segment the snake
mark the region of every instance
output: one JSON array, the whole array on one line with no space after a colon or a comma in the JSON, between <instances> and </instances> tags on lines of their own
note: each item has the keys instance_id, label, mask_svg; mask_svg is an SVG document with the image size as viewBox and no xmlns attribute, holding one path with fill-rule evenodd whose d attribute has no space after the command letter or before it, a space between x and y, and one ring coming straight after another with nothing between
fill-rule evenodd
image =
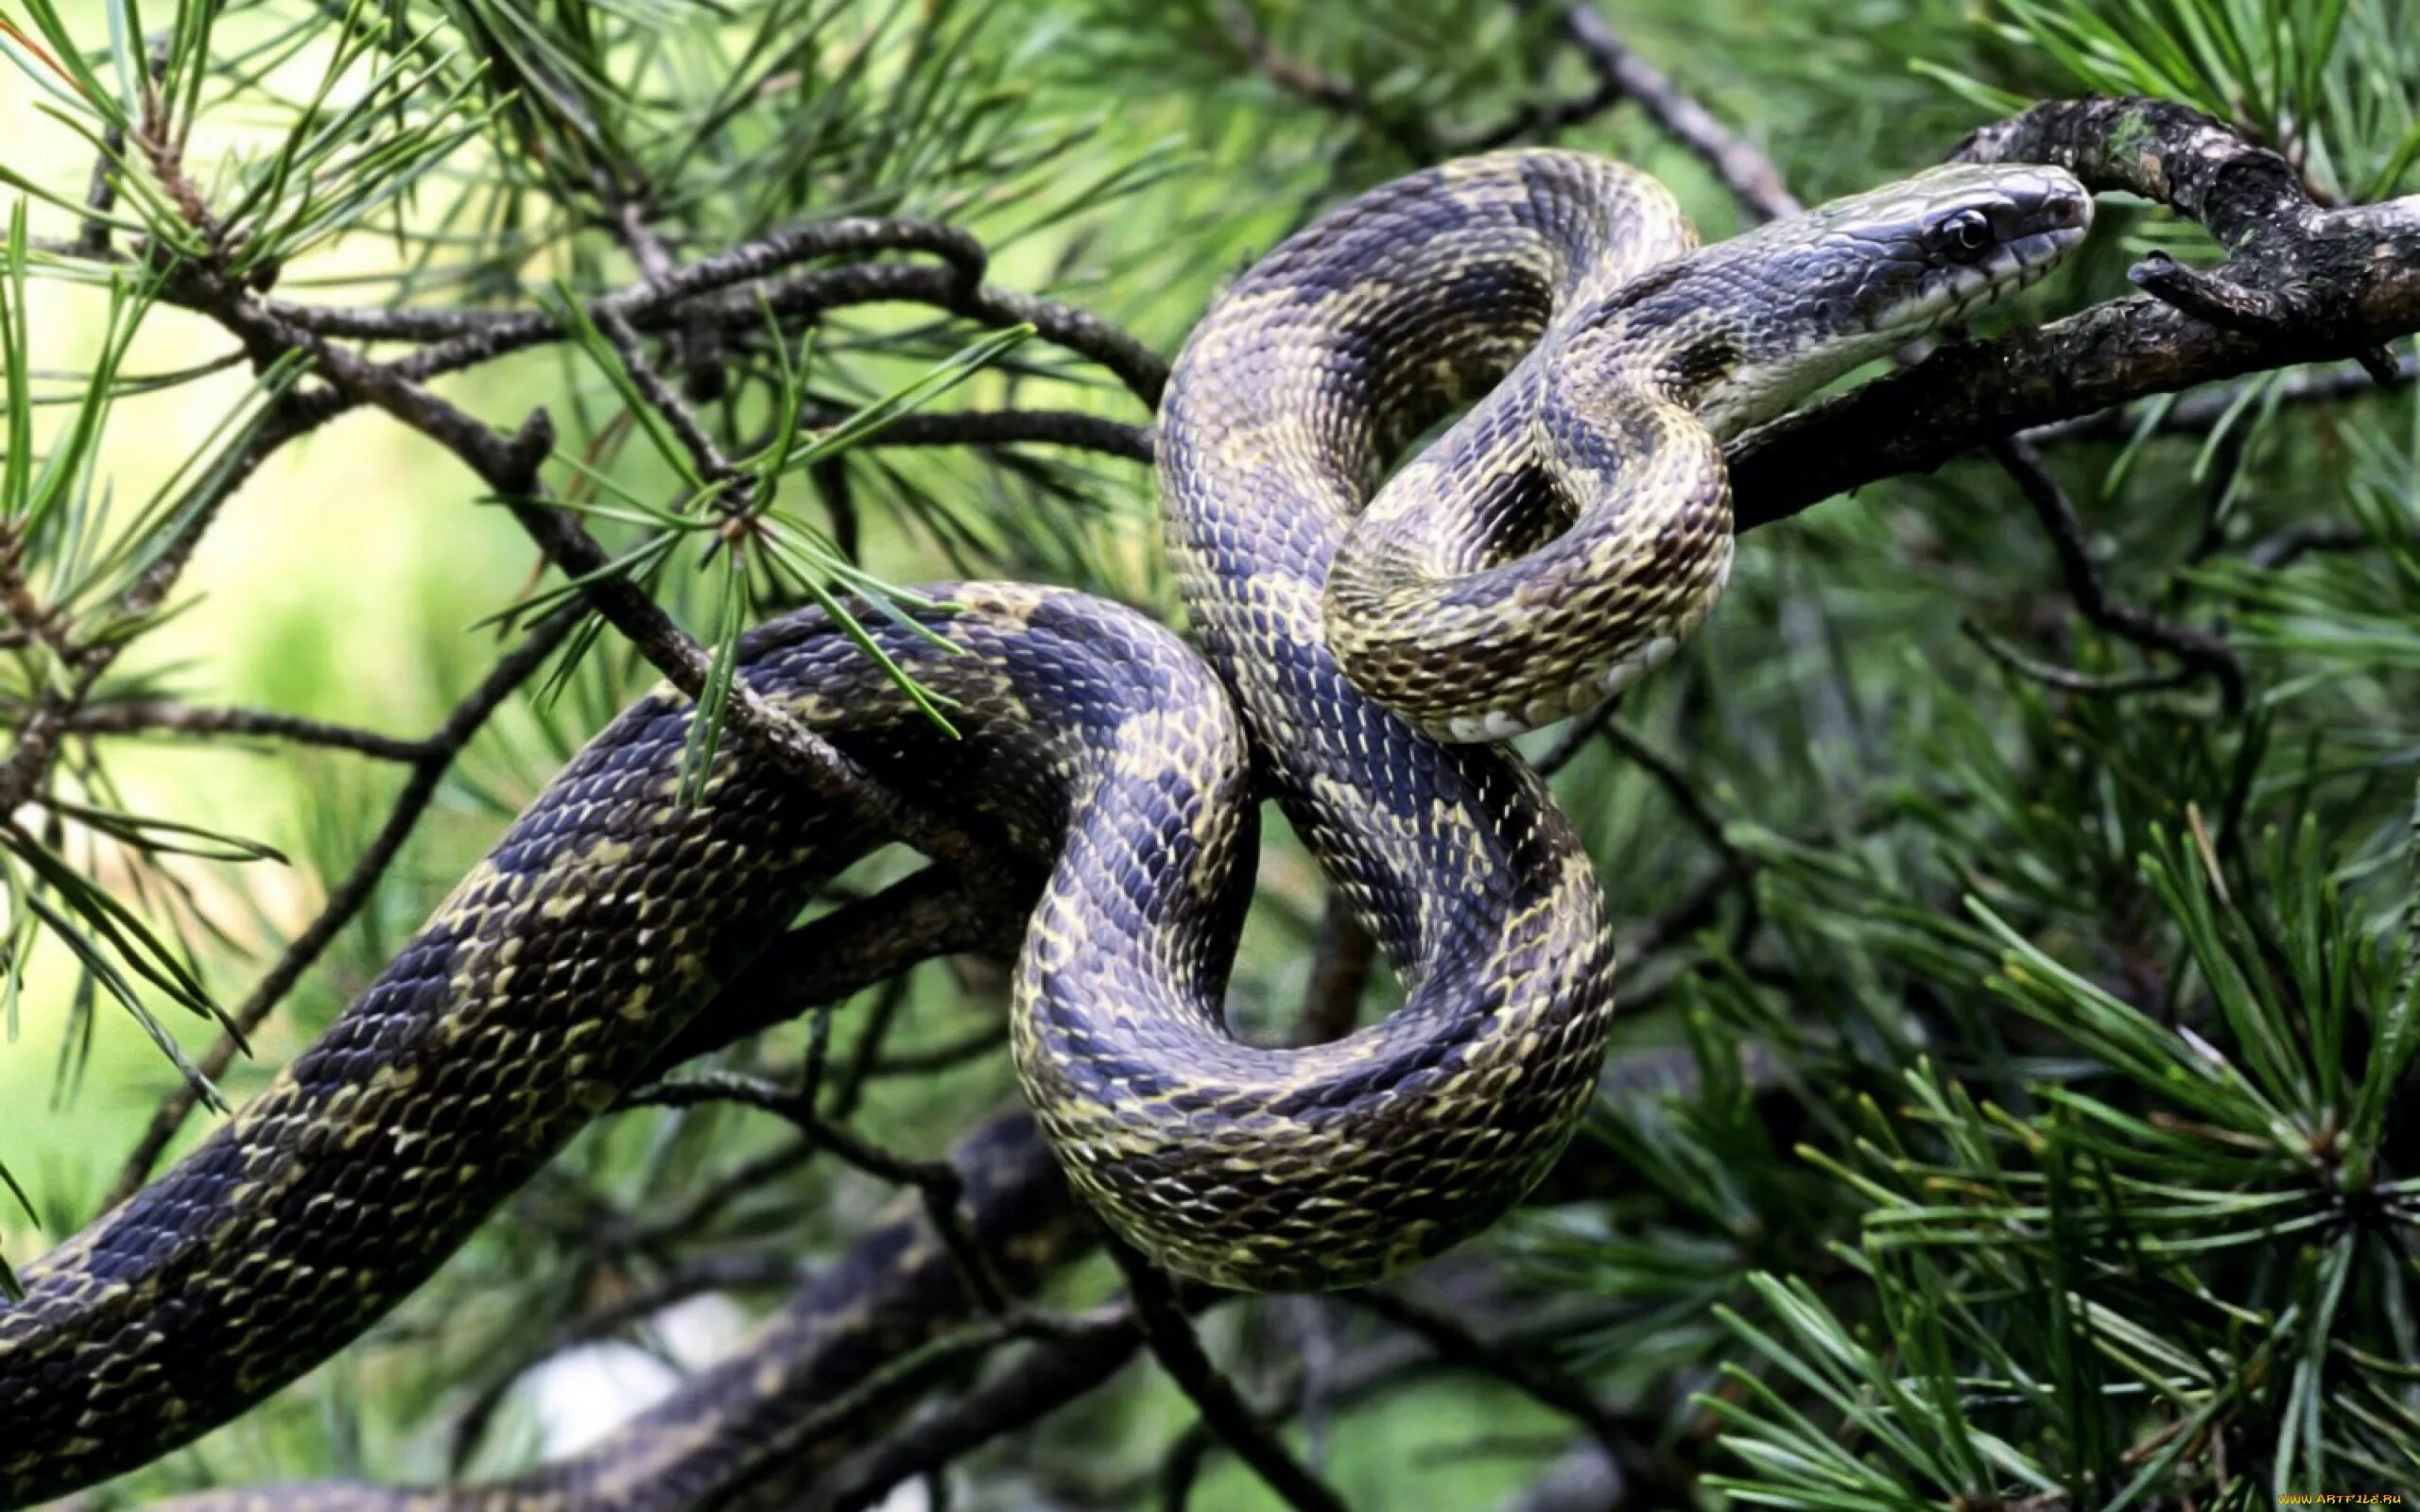
<instances>
[{"instance_id":1,"label":"snake","mask_svg":"<svg viewBox=\"0 0 2420 1512\"><path fill-rule=\"evenodd\" d=\"M1672 655L1711 610L1734 560L1724 443L1833 381L2039 278L2085 234L2091 199L2063 170L2014 164L1944 166L1702 248L1669 190L1628 165L1534 147L1447 162L1364 193L1279 244L1221 294L1175 363L1155 432L1164 541L1194 639L1137 610L1064 589L979 581L927 586L919 610L864 632L948 712L944 731L825 612L797 612L742 639L737 677L909 802L983 825L1046 871L1012 977L1010 1049L1035 1125L1085 1210L1153 1263L1212 1285L1269 1292L1353 1286L1419 1263L1490 1227L1560 1156L1592 1098L1612 1011L1615 955L1600 879L1573 825L1509 739L1600 703ZM689 786L690 700L660 688L616 716L538 796L359 997L261 1093L164 1176L29 1267L0 1316L0 1507L23 1507L146 1462L242 1412L340 1347L419 1286L488 1214L618 1095L697 1009L834 878L890 836L729 740ZM1401 1007L1326 1044L1276 1047L1237 1039L1223 1015L1264 798L1272 799L1403 983ZM591 1480L493 1504L622 1506ZM657 1421L650 1453L699 1441L700 1427Z\"/></svg>"}]
</instances>

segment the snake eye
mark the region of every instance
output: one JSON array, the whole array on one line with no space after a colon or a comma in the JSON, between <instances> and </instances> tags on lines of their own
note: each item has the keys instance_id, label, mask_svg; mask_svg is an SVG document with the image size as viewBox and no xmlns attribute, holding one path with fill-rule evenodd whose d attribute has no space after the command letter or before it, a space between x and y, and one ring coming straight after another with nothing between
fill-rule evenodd
<instances>
[{"instance_id":1,"label":"snake eye","mask_svg":"<svg viewBox=\"0 0 2420 1512\"><path fill-rule=\"evenodd\" d=\"M1994 244L1996 237L1988 218L1981 211L1967 209L1946 215L1933 226L1933 236L1940 250L1954 262L1966 263L1978 261Z\"/></svg>"}]
</instances>

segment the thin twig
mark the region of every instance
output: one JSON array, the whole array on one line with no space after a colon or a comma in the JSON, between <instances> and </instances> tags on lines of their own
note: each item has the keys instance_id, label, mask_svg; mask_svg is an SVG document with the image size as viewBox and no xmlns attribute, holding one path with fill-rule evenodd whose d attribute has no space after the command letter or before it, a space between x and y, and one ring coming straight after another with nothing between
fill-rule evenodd
<instances>
[{"instance_id":1,"label":"thin twig","mask_svg":"<svg viewBox=\"0 0 2420 1512\"><path fill-rule=\"evenodd\" d=\"M1724 126L1710 112L1633 51L1588 0L1577 0L1564 9L1564 29L1606 83L1640 105L1664 132L1707 163L1754 219L1781 219L1796 214L1805 207L1789 191L1768 156Z\"/></svg>"},{"instance_id":2,"label":"thin twig","mask_svg":"<svg viewBox=\"0 0 2420 1512\"><path fill-rule=\"evenodd\" d=\"M1005 1026L987 1022L937 1044L900 1051L886 1051L869 1058L864 1074L868 1078L926 1075L979 1058L1000 1048L1008 1040Z\"/></svg>"},{"instance_id":3,"label":"thin twig","mask_svg":"<svg viewBox=\"0 0 2420 1512\"><path fill-rule=\"evenodd\" d=\"M923 251L940 256L953 281L971 286L982 279L987 260L983 247L968 233L945 223L910 218L850 216L782 230L598 298L587 306L592 318L603 314L618 315L640 329L666 329L684 302L770 276L813 258L883 251ZM321 306L266 301L266 313L277 321L323 335L379 341L432 342L481 335L527 345L562 335L562 326L547 313L409 307Z\"/></svg>"},{"instance_id":4,"label":"thin twig","mask_svg":"<svg viewBox=\"0 0 2420 1512\"><path fill-rule=\"evenodd\" d=\"M2080 612L2093 625L2138 645L2168 652L2195 672L2212 677L2220 685L2223 706L2230 712L2241 709L2247 693L2241 663L2219 637L2117 598L2109 591L2084 542L2083 525L2070 499L2031 446L2014 438L1992 442L1989 455L2014 479L2050 540L2070 593Z\"/></svg>"},{"instance_id":5,"label":"thin twig","mask_svg":"<svg viewBox=\"0 0 2420 1512\"><path fill-rule=\"evenodd\" d=\"M1664 753L1636 732L1616 721L1608 721L1603 728L1605 741L1651 777L1673 801L1682 818L1720 855L1737 858L1739 852L1727 837L1722 820L1677 761Z\"/></svg>"},{"instance_id":6,"label":"thin twig","mask_svg":"<svg viewBox=\"0 0 2420 1512\"><path fill-rule=\"evenodd\" d=\"M1564 725L1558 732L1554 743L1532 764L1541 776L1552 777L1567 766L1617 713L1622 703L1621 695L1616 695Z\"/></svg>"},{"instance_id":7,"label":"thin twig","mask_svg":"<svg viewBox=\"0 0 2420 1512\"><path fill-rule=\"evenodd\" d=\"M1962 622L1962 630L1995 662L2017 675L2058 691L2098 696L2114 696L2173 689L2192 682L2199 674L2190 666L2165 672L2098 675L2048 663L2025 655L1971 620Z\"/></svg>"},{"instance_id":8,"label":"thin twig","mask_svg":"<svg viewBox=\"0 0 2420 1512\"><path fill-rule=\"evenodd\" d=\"M1150 426L1126 423L1078 411L1039 409L1009 409L901 414L889 421L859 443L864 446L909 448L1046 444L1096 452L1148 464L1154 460L1153 432ZM810 429L833 426L847 419L849 412L832 406L816 406L802 417Z\"/></svg>"},{"instance_id":9,"label":"thin twig","mask_svg":"<svg viewBox=\"0 0 2420 1512\"><path fill-rule=\"evenodd\" d=\"M806 1138L848 1164L878 1179L916 1190L925 1208L929 1222L957 1260L975 1297L986 1312L1000 1313L1007 1309L1006 1294L959 1210L964 1188L954 1166L942 1160L917 1160L895 1155L823 1116L810 1092L800 1092L736 1073L711 1072L634 1088L620 1099L618 1107L687 1107L715 1102L732 1102L775 1114L798 1127Z\"/></svg>"},{"instance_id":10,"label":"thin twig","mask_svg":"<svg viewBox=\"0 0 2420 1512\"><path fill-rule=\"evenodd\" d=\"M747 476L730 461L687 403L666 384L650 361L636 333L617 311L605 308L596 315L596 327L614 350L640 396L665 420L681 444L696 463L699 472L710 483L729 485L734 490L717 503L729 512L745 512Z\"/></svg>"},{"instance_id":11,"label":"thin twig","mask_svg":"<svg viewBox=\"0 0 2420 1512\"><path fill-rule=\"evenodd\" d=\"M1590 90L1582 94L1543 99L1517 109L1493 128L1486 128L1454 141L1451 148L1457 155L1493 150L1517 142L1548 137L1596 117L1627 96L1619 81L1610 75L1599 73Z\"/></svg>"},{"instance_id":12,"label":"thin twig","mask_svg":"<svg viewBox=\"0 0 2420 1512\"><path fill-rule=\"evenodd\" d=\"M1155 1358L1200 1411L1203 1420L1238 1458L1253 1469L1276 1496L1298 1512L1346 1512L1340 1497L1295 1456L1246 1403L1232 1383L1210 1362L1169 1280L1122 1241L1111 1240L1109 1249L1125 1277L1135 1311Z\"/></svg>"},{"instance_id":13,"label":"thin twig","mask_svg":"<svg viewBox=\"0 0 2420 1512\"><path fill-rule=\"evenodd\" d=\"M1288 94L1322 109L1354 115L1368 114L1369 104L1355 85L1280 51L1265 35L1245 0L1219 0L1213 9L1223 32L1253 67Z\"/></svg>"},{"instance_id":14,"label":"thin twig","mask_svg":"<svg viewBox=\"0 0 2420 1512\"><path fill-rule=\"evenodd\" d=\"M588 312L618 314L637 332L678 330L698 319L723 333L761 333L768 306L778 316L810 318L845 307L895 302L933 307L994 329L1031 323L1038 338L1097 362L1148 405L1156 406L1169 365L1127 333L1090 312L1062 301L967 282L959 268L906 264L859 264L795 272L737 290L710 281L673 299L648 284L593 301ZM413 383L463 370L520 351L562 339L565 332L555 317L545 311L381 310L344 306L304 306L269 301L264 313L292 328L322 336L428 343L386 366L395 377Z\"/></svg>"},{"instance_id":15,"label":"thin twig","mask_svg":"<svg viewBox=\"0 0 2420 1512\"><path fill-rule=\"evenodd\" d=\"M167 700L147 699L97 702L78 711L67 721L67 731L79 736L130 736L157 734L197 739L256 738L347 751L399 763L418 763L436 755L436 737L406 738L278 712L238 707L199 707Z\"/></svg>"},{"instance_id":16,"label":"thin twig","mask_svg":"<svg viewBox=\"0 0 2420 1512\"><path fill-rule=\"evenodd\" d=\"M1365 1288L1344 1293L1345 1299L1425 1341L1443 1361L1496 1378L1550 1409L1567 1416L1588 1432L1619 1465L1642 1459L1641 1440L1652 1437L1655 1425L1634 1423L1600 1404L1583 1384L1554 1364L1547 1349L1492 1343L1447 1313L1425 1305L1393 1291Z\"/></svg>"},{"instance_id":17,"label":"thin twig","mask_svg":"<svg viewBox=\"0 0 2420 1512\"><path fill-rule=\"evenodd\" d=\"M2250 545L2244 558L2252 565L2272 570L2282 570L2308 554L2356 551L2377 544L2377 538L2358 521L2337 519L2297 520Z\"/></svg>"}]
</instances>

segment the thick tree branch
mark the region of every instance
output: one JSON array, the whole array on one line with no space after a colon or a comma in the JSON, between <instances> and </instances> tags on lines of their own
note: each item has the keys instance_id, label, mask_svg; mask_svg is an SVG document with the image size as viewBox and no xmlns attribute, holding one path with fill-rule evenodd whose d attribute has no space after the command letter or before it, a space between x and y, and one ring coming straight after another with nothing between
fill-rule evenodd
<instances>
[{"instance_id":1,"label":"thick tree branch","mask_svg":"<svg viewBox=\"0 0 2420 1512\"><path fill-rule=\"evenodd\" d=\"M2210 434L2266 389L2279 405L2323 404L2336 403L2377 391L2380 379L2355 361L2273 373L2266 373L2189 392L2169 403L2154 423L2157 435L2193 437ZM2026 441L2040 448L2061 442L2120 440L2132 435L2142 420L2141 409L2113 408L2020 432ZM2394 360L2392 381L2396 387L2420 378L2420 353L2406 352Z\"/></svg>"},{"instance_id":2,"label":"thick tree branch","mask_svg":"<svg viewBox=\"0 0 2420 1512\"><path fill-rule=\"evenodd\" d=\"M2163 102L2086 100L2049 103L1972 135L1957 154L1965 161L2035 161L2069 167L2092 188L2145 194L2202 221L2230 253L2224 276L2245 289L2299 289L2309 323L2258 335L2211 324L2150 296L2118 301L1988 342L1945 346L1919 364L1754 430L1730 449L1741 528L1787 517L1834 495L1895 473L1929 471L1966 452L2020 431L2077 419L2159 393L2290 365L2357 358L2420 328L2420 198L2332 211L2312 204L2290 164L2191 111Z\"/></svg>"},{"instance_id":3,"label":"thick tree branch","mask_svg":"<svg viewBox=\"0 0 2420 1512\"><path fill-rule=\"evenodd\" d=\"M1144 1343L1139 1330L1130 1329L1087 1338L1039 1342L1004 1372L898 1429L846 1462L803 1504L806 1512L865 1512L883 1503L902 1482L949 1463L1006 1435L1025 1430L1111 1379L1135 1357Z\"/></svg>"},{"instance_id":4,"label":"thick tree branch","mask_svg":"<svg viewBox=\"0 0 2420 1512\"><path fill-rule=\"evenodd\" d=\"M681 1030L652 1063L647 1076L660 1079L674 1067L792 1020L810 1007L837 1003L937 955L984 954L1005 959L1015 953L1030 908L1030 895L1008 897L973 894L942 869L933 867L799 926L774 943Z\"/></svg>"}]
</instances>

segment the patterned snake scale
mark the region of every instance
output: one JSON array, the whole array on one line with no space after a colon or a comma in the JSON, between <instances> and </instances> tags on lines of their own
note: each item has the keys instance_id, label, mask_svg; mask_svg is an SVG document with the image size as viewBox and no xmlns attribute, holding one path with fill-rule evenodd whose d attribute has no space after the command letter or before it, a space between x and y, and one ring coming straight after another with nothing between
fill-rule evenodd
<instances>
[{"instance_id":1,"label":"patterned snake scale","mask_svg":"<svg viewBox=\"0 0 2420 1512\"><path fill-rule=\"evenodd\" d=\"M1494 1222L1557 1158L1593 1091L1610 1011L1613 948L1592 864L1539 779L1495 740L1591 705L1668 654L1708 611L1732 559L1721 440L1848 369L2041 273L2084 233L2090 202L2066 173L2020 166L1943 168L1702 250L1664 189L1617 163L1542 149L1454 162L1373 191L1286 242L1239 280L1196 331L1173 376L1158 428L1166 536L1201 651L1137 613L1070 592L1003 584L941 585L929 622L965 655L887 627L883 647L956 705L962 741L943 738L819 614L769 624L745 643L749 684L918 800L982 813L1051 868L1015 976L1011 1051L1042 1133L1090 1209L1155 1260L1191 1277L1257 1290L1347 1286L1431 1256ZM633 705L573 760L358 1001L267 1091L167 1175L28 1270L25 1300L0 1310L0 1506L16 1508L141 1464L233 1417L334 1351L424 1281L490 1212L610 1101L695 1009L828 880L884 838L812 801L726 744L699 803L675 801L687 703L661 691ZM1272 1050L1234 1040L1220 1008L1249 884L1256 790L1270 793L1400 973L1407 1005L1331 1045ZM712 1425L655 1421L650 1463L702 1443ZM1420 433L1475 399L1466 416L1391 478L1386 467ZM597 1486L495 1504L620 1504Z\"/></svg>"}]
</instances>

